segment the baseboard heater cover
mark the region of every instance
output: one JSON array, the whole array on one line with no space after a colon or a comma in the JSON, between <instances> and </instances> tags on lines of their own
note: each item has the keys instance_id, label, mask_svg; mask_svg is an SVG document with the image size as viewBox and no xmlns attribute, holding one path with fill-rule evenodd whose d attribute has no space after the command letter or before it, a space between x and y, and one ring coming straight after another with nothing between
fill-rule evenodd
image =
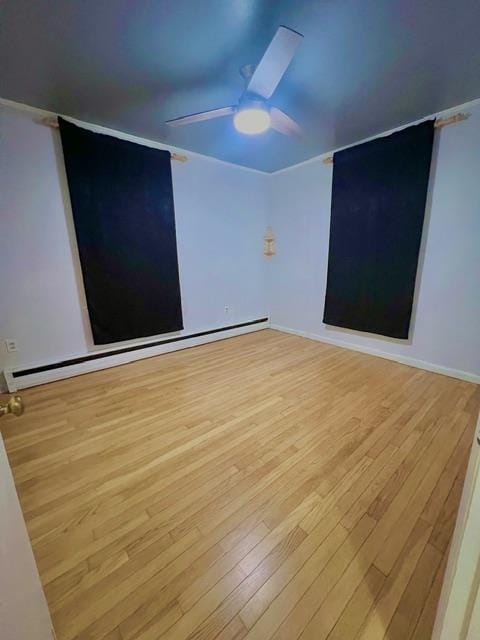
<instances>
[{"instance_id":1,"label":"baseboard heater cover","mask_svg":"<svg viewBox=\"0 0 480 640\"><path fill-rule=\"evenodd\" d=\"M164 345L214 334L268 322L270 318L266 317L250 321L195 333L180 336L121 348L69 359L53 363L35 367L11 372L11 376L15 378L49 371L104 358Z\"/></svg>"}]
</instances>

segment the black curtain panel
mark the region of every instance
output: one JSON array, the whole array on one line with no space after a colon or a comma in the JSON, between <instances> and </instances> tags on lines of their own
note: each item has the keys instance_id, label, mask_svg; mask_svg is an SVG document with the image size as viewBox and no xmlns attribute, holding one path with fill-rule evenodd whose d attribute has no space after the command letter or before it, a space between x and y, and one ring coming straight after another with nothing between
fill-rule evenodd
<instances>
[{"instance_id":1,"label":"black curtain panel","mask_svg":"<svg viewBox=\"0 0 480 640\"><path fill-rule=\"evenodd\" d=\"M150 148L105 135L97 134L59 119L63 150L89 315L95 344L103 344L155 335L183 329L170 158L169 152Z\"/></svg>"},{"instance_id":2,"label":"black curtain panel","mask_svg":"<svg viewBox=\"0 0 480 640\"><path fill-rule=\"evenodd\" d=\"M428 121L387 136L335 153L333 177L328 272L324 316L325 324L404 339L408 337L426 201L434 131L434 121Z\"/></svg>"}]
</instances>

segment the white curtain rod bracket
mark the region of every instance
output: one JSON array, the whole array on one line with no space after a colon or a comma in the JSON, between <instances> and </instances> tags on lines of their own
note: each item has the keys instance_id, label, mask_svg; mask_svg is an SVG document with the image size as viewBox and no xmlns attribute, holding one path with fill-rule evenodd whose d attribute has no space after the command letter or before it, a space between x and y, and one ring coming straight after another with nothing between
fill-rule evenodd
<instances>
[{"instance_id":1,"label":"white curtain rod bracket","mask_svg":"<svg viewBox=\"0 0 480 640\"><path fill-rule=\"evenodd\" d=\"M57 129L59 128L58 117L45 117L38 121L42 125ZM170 152L171 159L181 162L185 162L188 160L187 156L173 152Z\"/></svg>"}]
</instances>

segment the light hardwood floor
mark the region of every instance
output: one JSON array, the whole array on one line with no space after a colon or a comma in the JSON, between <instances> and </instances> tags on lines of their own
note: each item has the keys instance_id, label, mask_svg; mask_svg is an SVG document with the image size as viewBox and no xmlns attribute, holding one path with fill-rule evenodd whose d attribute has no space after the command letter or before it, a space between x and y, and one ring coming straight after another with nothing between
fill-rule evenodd
<instances>
[{"instance_id":1,"label":"light hardwood floor","mask_svg":"<svg viewBox=\"0 0 480 640\"><path fill-rule=\"evenodd\" d=\"M28 408L24 418L1 421L2 430L55 627L59 640L158 640L324 640L429 640L480 398L478 386L287 334L267 330L27 390L23 394Z\"/></svg>"}]
</instances>

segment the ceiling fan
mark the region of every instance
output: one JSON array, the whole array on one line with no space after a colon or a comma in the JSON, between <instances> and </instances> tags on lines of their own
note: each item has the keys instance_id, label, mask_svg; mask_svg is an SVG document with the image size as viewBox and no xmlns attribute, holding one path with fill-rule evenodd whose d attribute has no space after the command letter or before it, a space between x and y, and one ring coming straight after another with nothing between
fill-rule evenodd
<instances>
[{"instance_id":1,"label":"ceiling fan","mask_svg":"<svg viewBox=\"0 0 480 640\"><path fill-rule=\"evenodd\" d=\"M270 127L285 135L302 136L302 130L298 123L280 109L268 105L267 101L272 95L290 63L304 35L281 25L269 45L258 65L246 65L239 70L246 83L246 87L239 100L238 105L219 108L184 116L166 121L169 126L175 127L232 115L235 128L242 133L249 134L257 134L267 131Z\"/></svg>"}]
</instances>

